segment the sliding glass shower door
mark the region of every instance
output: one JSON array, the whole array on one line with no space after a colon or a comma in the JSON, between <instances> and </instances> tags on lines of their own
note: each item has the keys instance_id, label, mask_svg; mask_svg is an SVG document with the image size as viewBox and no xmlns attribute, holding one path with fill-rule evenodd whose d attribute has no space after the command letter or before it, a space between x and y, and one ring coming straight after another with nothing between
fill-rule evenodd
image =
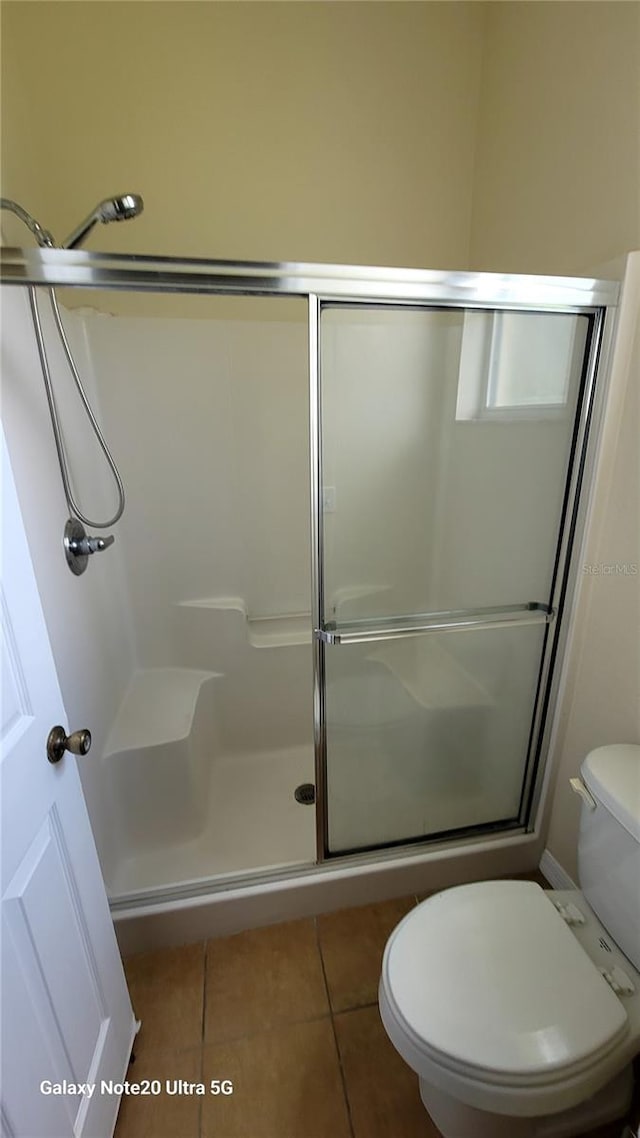
<instances>
[{"instance_id":1,"label":"sliding glass shower door","mask_svg":"<svg viewBox=\"0 0 640 1138\"><path fill-rule=\"evenodd\" d=\"M319 742L324 760L324 855L340 854L447 834L523 825L544 710L544 692L550 664L550 641L561 598L572 506L569 485L575 480L585 417L584 401L595 338L594 313L332 302L319 305L318 354L318 677Z\"/></svg>"}]
</instances>

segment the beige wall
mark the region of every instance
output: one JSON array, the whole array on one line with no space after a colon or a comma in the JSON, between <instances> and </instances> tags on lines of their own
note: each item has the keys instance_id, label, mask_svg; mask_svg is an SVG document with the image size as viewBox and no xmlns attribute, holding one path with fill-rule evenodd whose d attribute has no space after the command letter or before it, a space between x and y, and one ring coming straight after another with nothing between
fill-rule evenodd
<instances>
[{"instance_id":1,"label":"beige wall","mask_svg":"<svg viewBox=\"0 0 640 1138\"><path fill-rule=\"evenodd\" d=\"M634 3L492 3L488 4L474 188L470 264L476 269L555 274L591 274L598 266L640 246L640 5ZM588 750L607 742L640 742L640 573L640 502L638 458L640 415L638 407L638 265L634 265L628 282L626 343L620 345L605 428L591 523L583 560L587 567L628 566L630 570L585 572L576 615L575 634L566 665L567 680L553 756L554 776L545 825L546 847L576 881L579 801L568 786Z\"/></svg>"},{"instance_id":2,"label":"beige wall","mask_svg":"<svg viewBox=\"0 0 640 1138\"><path fill-rule=\"evenodd\" d=\"M474 190L470 266L477 269L550 274L585 274L594 266L640 246L640 5L635 2L556 2L548 3L486 3L487 18Z\"/></svg>"},{"instance_id":3,"label":"beige wall","mask_svg":"<svg viewBox=\"0 0 640 1138\"><path fill-rule=\"evenodd\" d=\"M91 241L95 249L257 259L284 259L553 273L582 272L640 245L640 4L633 2L364 3L194 2L2 0L2 193L19 200L61 240L102 196L128 189L145 194L146 211L133 225L104 227ZM6 240L23 241L24 233L17 220L2 216Z\"/></svg>"},{"instance_id":4,"label":"beige wall","mask_svg":"<svg viewBox=\"0 0 640 1138\"><path fill-rule=\"evenodd\" d=\"M441 267L464 266L468 253L474 149L484 23L484 6L472 3L345 3L69 2L25 3L3 2L3 194L18 199L61 240L105 196L127 189L145 194L146 212L134 225L106 227L92 239L92 248L242 259L307 260Z\"/></svg>"},{"instance_id":5,"label":"beige wall","mask_svg":"<svg viewBox=\"0 0 640 1138\"><path fill-rule=\"evenodd\" d=\"M620 325L611 372L611 391L604 427L598 474L583 559L583 579L576 612L575 631L566 662L567 681L555 753L555 790L552 798L547 847L564 869L577 881L577 841L580 801L570 790L569 779L578 774L581 762L590 749L609 743L640 743L640 460L638 442L640 435L639 379L640 375L640 252L629 258L620 317Z\"/></svg>"}]
</instances>

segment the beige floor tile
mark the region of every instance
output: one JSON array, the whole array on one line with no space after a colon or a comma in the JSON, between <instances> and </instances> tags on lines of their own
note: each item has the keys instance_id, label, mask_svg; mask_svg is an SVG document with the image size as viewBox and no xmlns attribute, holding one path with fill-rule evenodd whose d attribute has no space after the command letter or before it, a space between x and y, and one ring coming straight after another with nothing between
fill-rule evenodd
<instances>
[{"instance_id":1,"label":"beige floor tile","mask_svg":"<svg viewBox=\"0 0 640 1138\"><path fill-rule=\"evenodd\" d=\"M200 1048L189 1051L149 1053L139 1056L129 1068L126 1078L129 1083L141 1083L145 1080L160 1080L162 1093L138 1096L123 1095L115 1131L114 1138L199 1138L200 1114L203 1097L191 1094L167 1094L166 1082L181 1079L188 1083L200 1082L202 1052Z\"/></svg>"},{"instance_id":2,"label":"beige floor tile","mask_svg":"<svg viewBox=\"0 0 640 1138\"><path fill-rule=\"evenodd\" d=\"M335 1026L355 1138L440 1138L440 1132L430 1118L420 1100L417 1077L395 1051L384 1030L376 1008L366 1007L335 1016ZM624 1122L617 1122L590 1132L583 1138L619 1138Z\"/></svg>"},{"instance_id":3,"label":"beige floor tile","mask_svg":"<svg viewBox=\"0 0 640 1138\"><path fill-rule=\"evenodd\" d=\"M203 1103L202 1138L350 1138L348 1116L331 1022L329 1016L320 1020L283 1026L271 1031L204 1048L204 1081L228 1079L233 1083L233 1095L208 1096Z\"/></svg>"},{"instance_id":4,"label":"beige floor tile","mask_svg":"<svg viewBox=\"0 0 640 1138\"><path fill-rule=\"evenodd\" d=\"M142 1020L142 1028L135 1042L134 1050L137 1057L151 1050L178 1050L201 1045L202 1035L204 981L204 943L172 949L165 949L131 956L125 960L125 969L135 1015Z\"/></svg>"},{"instance_id":5,"label":"beige floor tile","mask_svg":"<svg viewBox=\"0 0 640 1138\"><path fill-rule=\"evenodd\" d=\"M346 909L318 917L318 933L332 1009L339 1011L376 1002L382 957L386 942L392 930L402 918L415 904L415 898L411 896L357 908Z\"/></svg>"},{"instance_id":6,"label":"beige floor tile","mask_svg":"<svg viewBox=\"0 0 640 1138\"><path fill-rule=\"evenodd\" d=\"M334 1022L345 1080L354 1134L354 1138L440 1138L440 1133L430 1119L420 1099L417 1076L403 1061L391 1044L381 1023L377 1007L366 1007L336 1015Z\"/></svg>"},{"instance_id":7,"label":"beige floor tile","mask_svg":"<svg viewBox=\"0 0 640 1138\"><path fill-rule=\"evenodd\" d=\"M309 1020L327 1015L329 1011L313 919L281 924L249 931L208 942L206 987L205 1038L208 1043L265 1030L282 1024Z\"/></svg>"}]
</instances>

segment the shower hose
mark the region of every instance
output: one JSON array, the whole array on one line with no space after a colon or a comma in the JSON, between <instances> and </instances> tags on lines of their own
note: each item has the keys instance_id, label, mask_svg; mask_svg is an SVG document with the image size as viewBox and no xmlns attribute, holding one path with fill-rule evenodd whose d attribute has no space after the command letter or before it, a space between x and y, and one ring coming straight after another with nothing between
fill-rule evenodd
<instances>
[{"instance_id":1,"label":"shower hose","mask_svg":"<svg viewBox=\"0 0 640 1138\"><path fill-rule=\"evenodd\" d=\"M32 316L57 453L65 497L69 512L86 526L99 529L109 528L120 519L124 510L125 502L124 487L117 467L91 407L74 361L62 321L54 289L48 290L55 324L61 341L68 364L84 409L116 483L118 495L118 506L116 512L110 519L103 521L92 520L82 513L73 495L70 482L69 469L47 357L37 300L36 289L31 285L28 290Z\"/></svg>"}]
</instances>

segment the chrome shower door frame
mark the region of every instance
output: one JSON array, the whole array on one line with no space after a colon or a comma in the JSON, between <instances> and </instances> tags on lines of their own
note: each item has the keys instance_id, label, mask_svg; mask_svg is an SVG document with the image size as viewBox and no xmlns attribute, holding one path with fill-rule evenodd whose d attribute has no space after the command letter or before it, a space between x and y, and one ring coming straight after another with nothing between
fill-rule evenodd
<instances>
[{"instance_id":1,"label":"chrome shower door frame","mask_svg":"<svg viewBox=\"0 0 640 1138\"><path fill-rule=\"evenodd\" d=\"M316 824L318 861L334 865L367 854L382 858L406 851L492 833L497 828L488 824L449 834L442 833L386 843L347 853L330 853L329 840L325 666L327 645L366 643L419 635L425 632L536 624L546 625L518 816L508 832L531 833L537 828L566 647L576 593L584 531L606 393L606 363L611 348L616 303L612 296L606 303L577 303L572 280L556 280L546 299L519 277L500 277L498 283L492 274L477 274L472 302L465 296L466 274L461 274L460 286L450 273L449 287L433 289L433 295L418 305L412 297L349 297L313 294L309 298L310 446L311 461L314 664L314 736L316 763ZM584 315L592 318L588 347L584 358L580 397L575 417L558 539L550 605L535 601L526 604L465 611L422 614L380 621L360 620L339 625L324 621L324 568L322 440L322 393L320 324L323 307L333 307L337 304L398 308L403 305L423 309L470 309Z\"/></svg>"},{"instance_id":2,"label":"chrome shower door frame","mask_svg":"<svg viewBox=\"0 0 640 1138\"><path fill-rule=\"evenodd\" d=\"M324 666L325 639L337 632L322 628L323 562L319 330L322 305L334 303L562 313L592 316L594 321L579 417L575 425L570 472L565 499L551 605L534 605L524 612L474 614L476 623L489 624L491 620L548 624L532 736L536 746L530 749L518 823L519 832L534 832L538 822L565 650L575 598L584 530L606 396L607 365L613 339L619 284L593 279L280 262L268 263L101 253L56 248L0 249L0 284L203 295L297 297L308 301L310 416L313 659L313 712L316 773L316 821L318 870L373 858L379 860L447 841L442 835L367 853L328 856ZM423 629L397 629L395 635L412 635ZM448 617L459 623L460 614L436 614L446 623ZM455 837L456 845L472 836ZM267 880L275 875L265 870Z\"/></svg>"}]
</instances>

